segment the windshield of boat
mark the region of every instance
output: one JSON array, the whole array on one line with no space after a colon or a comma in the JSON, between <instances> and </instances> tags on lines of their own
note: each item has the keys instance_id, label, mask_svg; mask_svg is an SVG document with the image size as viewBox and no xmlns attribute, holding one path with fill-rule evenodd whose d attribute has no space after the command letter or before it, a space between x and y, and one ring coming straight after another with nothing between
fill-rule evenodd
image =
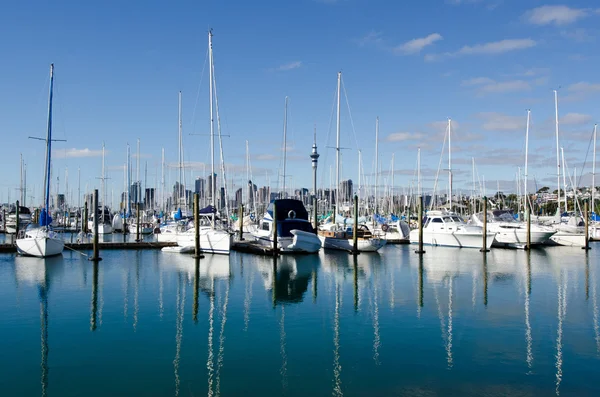
<instances>
[{"instance_id":1,"label":"windshield of boat","mask_svg":"<svg viewBox=\"0 0 600 397\"><path fill-rule=\"evenodd\" d=\"M515 222L515 220L511 212L507 211L494 211L492 215L493 217L492 219L496 222ZM488 216L490 215L489 213Z\"/></svg>"}]
</instances>

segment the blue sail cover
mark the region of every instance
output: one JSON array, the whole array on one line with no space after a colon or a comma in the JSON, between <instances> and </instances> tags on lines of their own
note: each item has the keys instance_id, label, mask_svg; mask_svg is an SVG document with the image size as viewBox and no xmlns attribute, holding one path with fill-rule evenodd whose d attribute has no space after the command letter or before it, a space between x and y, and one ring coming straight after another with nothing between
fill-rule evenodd
<instances>
[{"instance_id":1,"label":"blue sail cover","mask_svg":"<svg viewBox=\"0 0 600 397\"><path fill-rule=\"evenodd\" d=\"M182 212L180 207L175 214L174 217L175 220L181 220L182 218Z\"/></svg>"},{"instance_id":2,"label":"blue sail cover","mask_svg":"<svg viewBox=\"0 0 600 397\"><path fill-rule=\"evenodd\" d=\"M39 222L39 224L41 227L50 225L52 223L52 219L45 209L42 209L40 213Z\"/></svg>"},{"instance_id":3,"label":"blue sail cover","mask_svg":"<svg viewBox=\"0 0 600 397\"><path fill-rule=\"evenodd\" d=\"M217 212L215 207L211 205L208 206L199 210L199 214L212 214Z\"/></svg>"}]
</instances>

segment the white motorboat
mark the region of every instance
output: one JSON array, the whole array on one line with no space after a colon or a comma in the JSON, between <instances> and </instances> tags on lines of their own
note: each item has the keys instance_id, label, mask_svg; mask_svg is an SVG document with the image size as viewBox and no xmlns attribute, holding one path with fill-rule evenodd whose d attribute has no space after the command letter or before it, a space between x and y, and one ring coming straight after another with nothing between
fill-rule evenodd
<instances>
[{"instance_id":1,"label":"white motorboat","mask_svg":"<svg viewBox=\"0 0 600 397\"><path fill-rule=\"evenodd\" d=\"M524 222L519 222L514 219L511 211L505 210L495 210L487 212L487 227L488 231L496 233L492 246L500 247L525 248L527 243L527 224ZM530 241L531 245L538 245L543 244L549 240L556 232L553 228L532 223L530 227ZM483 213L472 214L469 224L477 226L483 227Z\"/></svg>"},{"instance_id":2,"label":"white motorboat","mask_svg":"<svg viewBox=\"0 0 600 397\"><path fill-rule=\"evenodd\" d=\"M158 242L177 242L177 237L180 233L184 233L187 229L188 221L186 220L180 220L178 221L170 222L161 224L156 233L156 237Z\"/></svg>"},{"instance_id":3,"label":"white motorboat","mask_svg":"<svg viewBox=\"0 0 600 397\"><path fill-rule=\"evenodd\" d=\"M467 225L464 220L454 213L443 211L428 211L423 227L423 245L442 246L468 248L477 248L481 249L483 246L483 228L479 226ZM486 250L492 246L496 233L489 230L487 231ZM419 230L415 229L410 232L410 242L414 244L419 244Z\"/></svg>"},{"instance_id":4,"label":"white motorboat","mask_svg":"<svg viewBox=\"0 0 600 397\"><path fill-rule=\"evenodd\" d=\"M19 230L24 230L31 224L32 220L32 216L31 212L29 208L23 206L19 206ZM6 233L11 234L17 234L16 225L16 209L12 209L6 216Z\"/></svg>"},{"instance_id":5,"label":"white motorboat","mask_svg":"<svg viewBox=\"0 0 600 397\"><path fill-rule=\"evenodd\" d=\"M210 253L230 255L231 240L232 238L230 233L225 230L213 229L212 226L199 226L199 244L200 250L204 253ZM178 246L185 248L195 248L195 228L193 227L182 233L178 233L176 239Z\"/></svg>"},{"instance_id":6,"label":"white motorboat","mask_svg":"<svg viewBox=\"0 0 600 397\"><path fill-rule=\"evenodd\" d=\"M318 235L323 247L322 248L349 251L354 251L353 226L345 226L338 224L328 224L319 231ZM374 235L370 230L366 224L359 224L357 227L357 250L360 252L376 252L388 243L386 239L378 235Z\"/></svg>"},{"instance_id":7,"label":"white motorboat","mask_svg":"<svg viewBox=\"0 0 600 397\"><path fill-rule=\"evenodd\" d=\"M410 228L407 222L400 220L390 222L386 223L374 228L375 233L378 234L383 235L387 241L387 244L401 244L410 242Z\"/></svg>"},{"instance_id":8,"label":"white motorboat","mask_svg":"<svg viewBox=\"0 0 600 397\"><path fill-rule=\"evenodd\" d=\"M584 247L586 242L585 239L585 224L583 218L576 216L568 217L568 221L565 223L554 224L552 227L557 231L550 239L555 245L580 247Z\"/></svg>"},{"instance_id":9,"label":"white motorboat","mask_svg":"<svg viewBox=\"0 0 600 397\"><path fill-rule=\"evenodd\" d=\"M290 199L278 199L271 202L267 208L267 210L260 222L258 227L251 232L255 239L264 246L273 247L273 234L275 226L273 219L273 208L276 207L278 249L284 252L309 253L315 253L319 251L321 247L321 242L308 218L308 213L303 204L300 200Z\"/></svg>"},{"instance_id":10,"label":"white motorboat","mask_svg":"<svg viewBox=\"0 0 600 397\"><path fill-rule=\"evenodd\" d=\"M47 257L61 254L64 248L64 243L62 239L51 230L52 219L49 214L50 188L51 152L52 134L52 107L53 85L53 74L54 64L50 65L50 81L49 96L47 136L45 140L46 144L46 152L44 193L45 197L44 203L44 207L41 211L39 221L40 228L30 228L20 235L18 233L16 243L18 252L23 255L42 257Z\"/></svg>"}]
</instances>

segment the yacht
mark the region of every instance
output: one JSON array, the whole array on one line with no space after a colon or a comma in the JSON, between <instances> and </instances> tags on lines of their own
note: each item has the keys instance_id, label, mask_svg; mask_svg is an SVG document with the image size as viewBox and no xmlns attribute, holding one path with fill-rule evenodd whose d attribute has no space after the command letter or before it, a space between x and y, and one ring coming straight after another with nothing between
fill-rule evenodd
<instances>
[{"instance_id":1,"label":"yacht","mask_svg":"<svg viewBox=\"0 0 600 397\"><path fill-rule=\"evenodd\" d=\"M451 212L437 211L428 211L423 223L423 244L435 246L444 246L466 248L482 248L483 244L483 229L481 226L469 225L457 214ZM497 232L487 230L486 250L491 247ZM410 242L414 244L419 244L419 230L415 229L410 232Z\"/></svg>"},{"instance_id":2,"label":"yacht","mask_svg":"<svg viewBox=\"0 0 600 397\"><path fill-rule=\"evenodd\" d=\"M258 226L251 233L258 242L268 247L273 247L274 218L274 208L276 208L278 249L284 252L311 253L315 253L319 251L321 247L321 242L314 230L302 201L293 199L279 199L271 201L266 211Z\"/></svg>"},{"instance_id":3,"label":"yacht","mask_svg":"<svg viewBox=\"0 0 600 397\"><path fill-rule=\"evenodd\" d=\"M487 227L488 231L497 233L492 244L495 247L525 248L527 243L527 223L516 221L511 211L507 210L495 210L487 212ZM531 245L539 245L548 241L556 232L553 228L532 223L530 227L530 241ZM477 226L483 227L483 213L476 213L471 216L469 224Z\"/></svg>"},{"instance_id":4,"label":"yacht","mask_svg":"<svg viewBox=\"0 0 600 397\"><path fill-rule=\"evenodd\" d=\"M322 244L323 248L348 251L354 251L353 225L347 225L335 223L331 223L322 227L318 234ZM372 232L366 224L357 224L357 250L360 252L376 252L388 243L385 238Z\"/></svg>"},{"instance_id":5,"label":"yacht","mask_svg":"<svg viewBox=\"0 0 600 397\"><path fill-rule=\"evenodd\" d=\"M199 211L199 242L200 250L205 253L212 253L229 255L230 251L232 236L229 232L223 228L216 227L217 218L216 209L210 205ZM196 230L193 225L186 230L176 233L175 241L180 248L180 252L186 252L195 248L195 236Z\"/></svg>"},{"instance_id":6,"label":"yacht","mask_svg":"<svg viewBox=\"0 0 600 397\"><path fill-rule=\"evenodd\" d=\"M23 206L19 206L19 230L25 230L32 221L32 216L31 212L29 208ZM6 216L6 233L13 234L17 234L16 225L16 209L12 209Z\"/></svg>"},{"instance_id":7,"label":"yacht","mask_svg":"<svg viewBox=\"0 0 600 397\"><path fill-rule=\"evenodd\" d=\"M100 235L105 234L109 234L113 233L112 219L110 213L109 209L107 207L103 207L98 209L98 214L97 214L99 220L98 225L98 234ZM96 215L92 214L88 222L88 230L93 231L94 229L94 218Z\"/></svg>"}]
</instances>

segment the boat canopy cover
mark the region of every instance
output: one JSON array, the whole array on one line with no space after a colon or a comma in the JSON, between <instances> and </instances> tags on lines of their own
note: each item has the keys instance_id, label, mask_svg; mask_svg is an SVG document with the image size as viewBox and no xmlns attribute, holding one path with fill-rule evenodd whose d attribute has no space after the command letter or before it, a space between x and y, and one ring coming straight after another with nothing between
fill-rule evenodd
<instances>
[{"instance_id":1,"label":"boat canopy cover","mask_svg":"<svg viewBox=\"0 0 600 397\"><path fill-rule=\"evenodd\" d=\"M208 205L208 206L199 210L199 214L212 214L217 212L215 207L211 205Z\"/></svg>"},{"instance_id":2,"label":"boat canopy cover","mask_svg":"<svg viewBox=\"0 0 600 397\"><path fill-rule=\"evenodd\" d=\"M302 201L293 199L278 199L276 200L272 200L267 209L268 214L273 218L273 204L277 205L276 206L277 214L277 220L281 221L289 218L289 213L294 210L295 214L295 218L298 219L308 220L308 213L303 204Z\"/></svg>"},{"instance_id":3,"label":"boat canopy cover","mask_svg":"<svg viewBox=\"0 0 600 397\"><path fill-rule=\"evenodd\" d=\"M45 209L42 209L40 213L39 221L39 225L43 227L43 226L47 226L51 224L52 223L52 219L50 215L47 213Z\"/></svg>"},{"instance_id":4,"label":"boat canopy cover","mask_svg":"<svg viewBox=\"0 0 600 397\"><path fill-rule=\"evenodd\" d=\"M592 212L591 215L591 220L594 221L600 221L600 216L594 212Z\"/></svg>"},{"instance_id":5,"label":"boat canopy cover","mask_svg":"<svg viewBox=\"0 0 600 397\"><path fill-rule=\"evenodd\" d=\"M180 207L175 214L174 217L175 220L181 220L182 218L182 212Z\"/></svg>"}]
</instances>

